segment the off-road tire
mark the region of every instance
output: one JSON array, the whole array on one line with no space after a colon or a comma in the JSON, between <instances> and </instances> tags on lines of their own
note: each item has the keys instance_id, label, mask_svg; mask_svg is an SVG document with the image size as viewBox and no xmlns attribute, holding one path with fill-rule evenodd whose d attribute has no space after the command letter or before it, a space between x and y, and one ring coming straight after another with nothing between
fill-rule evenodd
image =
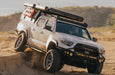
<instances>
[{"instance_id":1,"label":"off-road tire","mask_svg":"<svg viewBox=\"0 0 115 75\"><path fill-rule=\"evenodd\" d=\"M63 68L64 64L64 63L62 59L59 67L58 70L59 71Z\"/></svg>"},{"instance_id":2,"label":"off-road tire","mask_svg":"<svg viewBox=\"0 0 115 75\"><path fill-rule=\"evenodd\" d=\"M15 43L14 49L16 50L14 51L20 52L24 51L26 48L25 44L26 46L26 38L25 33L21 33L21 35L20 33Z\"/></svg>"},{"instance_id":3,"label":"off-road tire","mask_svg":"<svg viewBox=\"0 0 115 75\"><path fill-rule=\"evenodd\" d=\"M96 63L98 64L93 65L95 64L91 65L90 65L87 67L88 73L95 74L100 74L102 70L103 66L103 63Z\"/></svg>"},{"instance_id":4,"label":"off-road tire","mask_svg":"<svg viewBox=\"0 0 115 75\"><path fill-rule=\"evenodd\" d=\"M60 54L59 51L52 49L50 50L46 53L44 60L44 62L43 66L45 70L49 72L54 73L58 71L59 71L61 62ZM51 57L51 62L50 60ZM49 60L49 64L48 62Z\"/></svg>"}]
</instances>

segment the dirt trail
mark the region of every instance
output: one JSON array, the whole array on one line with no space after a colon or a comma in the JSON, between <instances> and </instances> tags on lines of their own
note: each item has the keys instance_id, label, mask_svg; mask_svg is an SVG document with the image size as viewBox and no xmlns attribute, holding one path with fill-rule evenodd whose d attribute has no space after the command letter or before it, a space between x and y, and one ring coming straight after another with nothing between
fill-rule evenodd
<instances>
[{"instance_id":1,"label":"dirt trail","mask_svg":"<svg viewBox=\"0 0 115 75\"><path fill-rule=\"evenodd\" d=\"M106 53L106 59L103 71L102 72L102 73L107 74L115 75L115 41L100 41L99 43L103 45L106 51L105 55Z\"/></svg>"},{"instance_id":2,"label":"dirt trail","mask_svg":"<svg viewBox=\"0 0 115 75\"><path fill-rule=\"evenodd\" d=\"M20 53L19 51L19 53L15 52L13 48L14 44L14 40L16 39L16 35L12 34L6 34L8 33L1 34L0 32L0 75L78 75L80 74L85 75L83 74L88 75L87 70L85 69L78 68L66 65L65 65L61 71L54 74L48 73L39 69L40 68L32 68L32 63L30 62L25 61L24 59L25 55L24 53ZM115 74L115 56L114 58L115 52L115 40L114 42L110 41L99 41L99 43L103 45L106 51L106 61L104 65L103 72L102 70L102 75L108 74L113 75Z\"/></svg>"}]
</instances>

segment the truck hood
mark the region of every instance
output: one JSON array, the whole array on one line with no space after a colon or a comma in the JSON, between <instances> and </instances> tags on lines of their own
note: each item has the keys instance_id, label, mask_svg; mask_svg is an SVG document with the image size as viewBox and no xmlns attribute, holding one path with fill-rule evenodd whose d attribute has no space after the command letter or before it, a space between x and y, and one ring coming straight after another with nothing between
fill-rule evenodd
<instances>
[{"instance_id":1,"label":"truck hood","mask_svg":"<svg viewBox=\"0 0 115 75\"><path fill-rule=\"evenodd\" d=\"M79 37L71 35L70 35L63 33L56 32L55 35L58 40L58 42L62 39L64 39L70 41L74 43L71 47L72 48L78 43L87 45L95 47L99 49L100 50L104 50L104 48L99 44L95 42L94 42L91 40L86 39Z\"/></svg>"}]
</instances>

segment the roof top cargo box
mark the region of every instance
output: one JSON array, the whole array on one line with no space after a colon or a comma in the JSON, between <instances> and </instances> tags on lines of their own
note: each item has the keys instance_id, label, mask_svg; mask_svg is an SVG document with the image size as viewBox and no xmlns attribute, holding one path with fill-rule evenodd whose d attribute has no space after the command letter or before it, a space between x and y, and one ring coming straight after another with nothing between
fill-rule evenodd
<instances>
[{"instance_id":1,"label":"roof top cargo box","mask_svg":"<svg viewBox=\"0 0 115 75\"><path fill-rule=\"evenodd\" d=\"M36 4L25 3L24 6L32 7L40 10L49 14L52 14L64 17L75 20L81 22L83 22L84 18L79 16L75 15L62 11L52 8L46 7L48 6L43 6Z\"/></svg>"}]
</instances>

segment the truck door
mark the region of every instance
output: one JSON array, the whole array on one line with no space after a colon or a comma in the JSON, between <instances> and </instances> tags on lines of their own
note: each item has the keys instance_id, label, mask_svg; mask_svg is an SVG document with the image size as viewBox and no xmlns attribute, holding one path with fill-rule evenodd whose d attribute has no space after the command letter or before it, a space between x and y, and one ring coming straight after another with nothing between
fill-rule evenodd
<instances>
[{"instance_id":1,"label":"truck door","mask_svg":"<svg viewBox=\"0 0 115 75\"><path fill-rule=\"evenodd\" d=\"M46 44L50 35L52 35L53 27L54 24L53 23L54 21L50 18L51 19L47 19L47 22L44 26L43 24L43 29L42 27L40 35L39 40L41 43L40 42L41 48L41 49L46 50ZM46 28L47 27L51 27L51 30Z\"/></svg>"},{"instance_id":2,"label":"truck door","mask_svg":"<svg viewBox=\"0 0 115 75\"><path fill-rule=\"evenodd\" d=\"M47 21L47 20L41 17L40 17L33 27L31 27L31 42L32 46L36 48L41 49L41 43L43 43L39 40L41 32L41 31L46 23Z\"/></svg>"}]
</instances>

